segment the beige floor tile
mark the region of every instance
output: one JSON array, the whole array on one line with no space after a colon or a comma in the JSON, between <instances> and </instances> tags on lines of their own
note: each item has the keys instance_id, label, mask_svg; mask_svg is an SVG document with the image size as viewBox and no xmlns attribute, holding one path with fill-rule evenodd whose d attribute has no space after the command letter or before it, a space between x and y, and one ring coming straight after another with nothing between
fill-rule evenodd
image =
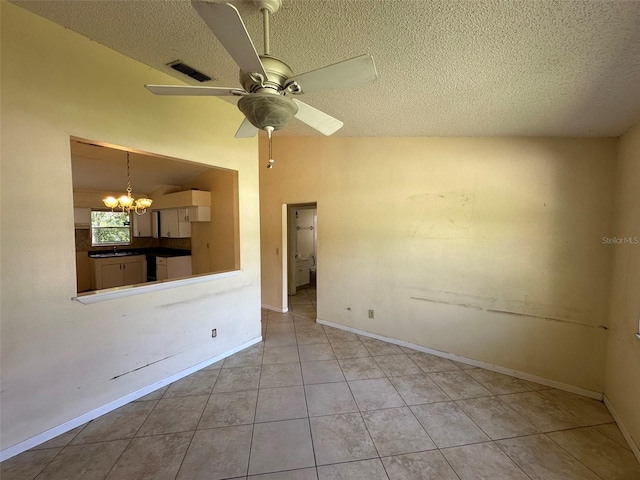
<instances>
[{"instance_id":1,"label":"beige floor tile","mask_svg":"<svg viewBox=\"0 0 640 480\"><path fill-rule=\"evenodd\" d=\"M640 465L631 452L591 427L565 431L548 433L547 436L557 443L597 474L605 480L640 480Z\"/></svg>"},{"instance_id":2,"label":"beige floor tile","mask_svg":"<svg viewBox=\"0 0 640 480\"><path fill-rule=\"evenodd\" d=\"M348 342L359 341L357 335L354 333L328 326L324 326L325 333L330 343L339 343Z\"/></svg>"},{"instance_id":3,"label":"beige floor tile","mask_svg":"<svg viewBox=\"0 0 640 480\"><path fill-rule=\"evenodd\" d=\"M318 476L319 480L388 480L384 467L379 459L374 459L370 460L364 460L318 467Z\"/></svg>"},{"instance_id":4,"label":"beige floor tile","mask_svg":"<svg viewBox=\"0 0 640 480\"><path fill-rule=\"evenodd\" d=\"M310 418L314 450L317 465L321 465L376 458L378 454L367 430L360 414L359 413L348 414Z\"/></svg>"},{"instance_id":5,"label":"beige floor tile","mask_svg":"<svg viewBox=\"0 0 640 480\"><path fill-rule=\"evenodd\" d=\"M273 364L292 363L300 361L298 353L298 347L294 345L290 346L274 347L266 347L264 351L263 361L263 365Z\"/></svg>"},{"instance_id":6,"label":"beige floor tile","mask_svg":"<svg viewBox=\"0 0 640 480\"><path fill-rule=\"evenodd\" d=\"M198 429L223 427L248 424L252 424L254 419L258 394L257 390L235 392L215 393L210 396L206 406L198 424Z\"/></svg>"},{"instance_id":7,"label":"beige floor tile","mask_svg":"<svg viewBox=\"0 0 640 480\"><path fill-rule=\"evenodd\" d=\"M307 468L305 469L299 469L267 474L253 475L249 476L248 480L318 480L316 468Z\"/></svg>"},{"instance_id":8,"label":"beige floor tile","mask_svg":"<svg viewBox=\"0 0 640 480\"><path fill-rule=\"evenodd\" d=\"M459 367L457 366L450 360L425 353L419 353L410 353L410 358L426 373L436 372L453 371L459 370Z\"/></svg>"},{"instance_id":9,"label":"beige floor tile","mask_svg":"<svg viewBox=\"0 0 640 480\"><path fill-rule=\"evenodd\" d=\"M518 466L534 480L596 480L600 478L592 472L569 453L544 435L535 435L504 440L496 442Z\"/></svg>"},{"instance_id":10,"label":"beige floor tile","mask_svg":"<svg viewBox=\"0 0 640 480\"><path fill-rule=\"evenodd\" d=\"M102 416L88 423L84 429L75 437L71 443L73 445L122 439L133 438L150 414L158 402L156 401L150 401L148 402L132 402Z\"/></svg>"},{"instance_id":11,"label":"beige floor tile","mask_svg":"<svg viewBox=\"0 0 640 480\"><path fill-rule=\"evenodd\" d=\"M409 375L422 373L422 370L412 361L408 355L404 354L397 354L399 355L378 356L374 357L376 362L386 375L388 376Z\"/></svg>"},{"instance_id":12,"label":"beige floor tile","mask_svg":"<svg viewBox=\"0 0 640 480\"><path fill-rule=\"evenodd\" d=\"M590 425L596 425L615 422L604 403L590 398L568 392L555 389L549 389L538 392L539 394L566 410Z\"/></svg>"},{"instance_id":13,"label":"beige floor tile","mask_svg":"<svg viewBox=\"0 0 640 480\"><path fill-rule=\"evenodd\" d=\"M473 379L463 370L454 371L430 373L429 376L448 396L454 400L483 397L493 395L489 391Z\"/></svg>"},{"instance_id":14,"label":"beige floor tile","mask_svg":"<svg viewBox=\"0 0 640 480\"><path fill-rule=\"evenodd\" d=\"M87 423L62 434L33 448L32 450L46 449L64 447L68 445L88 424Z\"/></svg>"},{"instance_id":15,"label":"beige floor tile","mask_svg":"<svg viewBox=\"0 0 640 480\"><path fill-rule=\"evenodd\" d=\"M483 397L481 398L462 400L454 402L493 440L528 435L538 433L537 429L509 407L497 397Z\"/></svg>"},{"instance_id":16,"label":"beige floor tile","mask_svg":"<svg viewBox=\"0 0 640 480\"><path fill-rule=\"evenodd\" d=\"M558 406L541 395L540 392L528 392L501 396L499 398L509 405L514 410L542 432L546 432L579 427L586 423Z\"/></svg>"},{"instance_id":17,"label":"beige floor tile","mask_svg":"<svg viewBox=\"0 0 640 480\"><path fill-rule=\"evenodd\" d=\"M303 384L300 363L292 363L288 364L284 364L266 365L262 367L262 374L260 378L260 389L301 385Z\"/></svg>"},{"instance_id":18,"label":"beige floor tile","mask_svg":"<svg viewBox=\"0 0 640 480\"><path fill-rule=\"evenodd\" d=\"M254 429L249 468L249 474L253 475L264 473L277 472L285 470L300 469L314 466L314 457L308 419L299 419L256 424Z\"/></svg>"},{"instance_id":19,"label":"beige floor tile","mask_svg":"<svg viewBox=\"0 0 640 480\"><path fill-rule=\"evenodd\" d=\"M305 293L294 296L289 297L289 304L292 305L296 305L311 304L311 300L309 296Z\"/></svg>"},{"instance_id":20,"label":"beige floor tile","mask_svg":"<svg viewBox=\"0 0 640 480\"><path fill-rule=\"evenodd\" d=\"M452 401L432 404L415 406L410 407L412 411L435 443L439 448L443 448L488 441L489 437L458 407Z\"/></svg>"},{"instance_id":21,"label":"beige floor tile","mask_svg":"<svg viewBox=\"0 0 640 480\"><path fill-rule=\"evenodd\" d=\"M371 355L362 342L358 341L353 341L355 342L332 343L332 347L336 358L341 359L353 358L370 357Z\"/></svg>"},{"instance_id":22,"label":"beige floor tile","mask_svg":"<svg viewBox=\"0 0 640 480\"><path fill-rule=\"evenodd\" d=\"M131 440L118 440L109 442L85 444L65 447L62 452L57 455L38 476L38 480L69 480L73 479L92 480L100 480L104 479L127 446Z\"/></svg>"},{"instance_id":23,"label":"beige floor tile","mask_svg":"<svg viewBox=\"0 0 640 480\"><path fill-rule=\"evenodd\" d=\"M529 480L528 476L496 445L492 443L483 443L478 444L449 448L441 451L460 478L462 480L483 480L488 479Z\"/></svg>"},{"instance_id":24,"label":"beige floor tile","mask_svg":"<svg viewBox=\"0 0 640 480\"><path fill-rule=\"evenodd\" d=\"M294 346L297 345L297 342L295 333L277 333L275 334L267 333L264 343L265 343L265 347L290 346Z\"/></svg>"},{"instance_id":25,"label":"beige floor tile","mask_svg":"<svg viewBox=\"0 0 640 480\"><path fill-rule=\"evenodd\" d=\"M630 450L629 445L616 423L608 423L610 424L598 425L593 428L614 441L626 449Z\"/></svg>"},{"instance_id":26,"label":"beige floor tile","mask_svg":"<svg viewBox=\"0 0 640 480\"><path fill-rule=\"evenodd\" d=\"M133 479L174 480L179 469L193 435L191 432L173 434L139 438L133 439L108 475L107 480L128 480Z\"/></svg>"},{"instance_id":27,"label":"beige floor tile","mask_svg":"<svg viewBox=\"0 0 640 480\"><path fill-rule=\"evenodd\" d=\"M311 304L292 304L291 309L294 315L302 315L306 316L310 318L316 318L316 311L315 307Z\"/></svg>"},{"instance_id":28,"label":"beige floor tile","mask_svg":"<svg viewBox=\"0 0 640 480\"><path fill-rule=\"evenodd\" d=\"M370 356L365 357L340 359L338 362L342 370L344 375L347 380L357 380L377 378L384 378L386 375L379 367L374 358Z\"/></svg>"},{"instance_id":29,"label":"beige floor tile","mask_svg":"<svg viewBox=\"0 0 640 480\"><path fill-rule=\"evenodd\" d=\"M440 402L451 400L434 381L425 374L413 375L389 377L389 380L407 404L408 405L416 405Z\"/></svg>"},{"instance_id":30,"label":"beige floor tile","mask_svg":"<svg viewBox=\"0 0 640 480\"><path fill-rule=\"evenodd\" d=\"M32 480L62 451L62 447L46 449L26 451L5 461L0 464L0 479L5 480Z\"/></svg>"},{"instance_id":31,"label":"beige floor tile","mask_svg":"<svg viewBox=\"0 0 640 480\"><path fill-rule=\"evenodd\" d=\"M168 398L193 395L199 395L210 394L215 384L219 374L219 370L200 370L171 384L162 398Z\"/></svg>"},{"instance_id":32,"label":"beige floor tile","mask_svg":"<svg viewBox=\"0 0 640 480\"><path fill-rule=\"evenodd\" d=\"M166 385L166 386L160 388L146 395L135 400L136 401L146 401L157 400L161 399L164 394L168 389L170 385Z\"/></svg>"},{"instance_id":33,"label":"beige floor tile","mask_svg":"<svg viewBox=\"0 0 640 480\"><path fill-rule=\"evenodd\" d=\"M258 388L261 372L261 366L251 366L249 367L242 367L222 369L220 372L212 393L220 393L233 391L254 390Z\"/></svg>"},{"instance_id":34,"label":"beige floor tile","mask_svg":"<svg viewBox=\"0 0 640 480\"><path fill-rule=\"evenodd\" d=\"M257 344L246 349L236 353L226 358L223 363L222 369L238 367L260 366L262 362L263 350L263 344Z\"/></svg>"},{"instance_id":35,"label":"beige floor tile","mask_svg":"<svg viewBox=\"0 0 640 480\"><path fill-rule=\"evenodd\" d=\"M195 432L188 450L175 480L217 480L238 477L246 475L250 451L253 427L249 425L201 430Z\"/></svg>"},{"instance_id":36,"label":"beige floor tile","mask_svg":"<svg viewBox=\"0 0 640 480\"><path fill-rule=\"evenodd\" d=\"M365 346L369 353L373 356L392 355L399 354L403 353L399 346L375 339L367 337L362 336L358 336L360 340Z\"/></svg>"},{"instance_id":37,"label":"beige floor tile","mask_svg":"<svg viewBox=\"0 0 640 480\"><path fill-rule=\"evenodd\" d=\"M337 360L326 360L322 361L306 362L301 363L303 380L305 385L335 382L344 382L345 378L339 365Z\"/></svg>"},{"instance_id":38,"label":"beige floor tile","mask_svg":"<svg viewBox=\"0 0 640 480\"><path fill-rule=\"evenodd\" d=\"M514 377L483 369L477 368L476 369L468 370L467 373L469 375L482 385L494 395L517 393L530 391L531 389L526 383Z\"/></svg>"},{"instance_id":39,"label":"beige floor tile","mask_svg":"<svg viewBox=\"0 0 640 480\"><path fill-rule=\"evenodd\" d=\"M301 345L298 347L299 353L299 357L301 362L317 361L322 360L331 360L336 358L332 348L329 344L319 343L321 344Z\"/></svg>"},{"instance_id":40,"label":"beige floor tile","mask_svg":"<svg viewBox=\"0 0 640 480\"><path fill-rule=\"evenodd\" d=\"M322 332L304 331L300 332L296 331L296 339L299 346L303 345L322 344L329 344L328 339L323 330Z\"/></svg>"},{"instance_id":41,"label":"beige floor tile","mask_svg":"<svg viewBox=\"0 0 640 480\"><path fill-rule=\"evenodd\" d=\"M456 366L462 370L470 370L479 368L474 365L458 361L456 361L452 360L451 362Z\"/></svg>"},{"instance_id":42,"label":"beige floor tile","mask_svg":"<svg viewBox=\"0 0 640 480\"><path fill-rule=\"evenodd\" d=\"M408 407L400 408L385 409L366 412L362 414L363 418L380 456L387 456L431 450L437 447Z\"/></svg>"},{"instance_id":43,"label":"beige floor tile","mask_svg":"<svg viewBox=\"0 0 640 480\"><path fill-rule=\"evenodd\" d=\"M358 408L352 395L349 387L345 381L338 383L332 383L309 385L305 386L306 401L309 409L309 416L333 415L354 412L358 412Z\"/></svg>"},{"instance_id":44,"label":"beige floor tile","mask_svg":"<svg viewBox=\"0 0 640 480\"><path fill-rule=\"evenodd\" d=\"M195 429L207 403L209 396L203 395L201 396L193 396L164 399L159 401L138 432L136 436L146 436L190 431Z\"/></svg>"},{"instance_id":45,"label":"beige floor tile","mask_svg":"<svg viewBox=\"0 0 640 480\"><path fill-rule=\"evenodd\" d=\"M390 480L460 480L444 457L439 451L428 451L422 452L381 458Z\"/></svg>"},{"instance_id":46,"label":"beige floor tile","mask_svg":"<svg viewBox=\"0 0 640 480\"><path fill-rule=\"evenodd\" d=\"M264 388L260 390L256 410L256 422L271 422L273 421L306 418L308 415L304 389L302 386L294 386L290 387L270 388Z\"/></svg>"},{"instance_id":47,"label":"beige floor tile","mask_svg":"<svg viewBox=\"0 0 640 480\"><path fill-rule=\"evenodd\" d=\"M381 378L379 379L357 380L348 382L357 404L361 411L407 406L387 378Z\"/></svg>"}]
</instances>

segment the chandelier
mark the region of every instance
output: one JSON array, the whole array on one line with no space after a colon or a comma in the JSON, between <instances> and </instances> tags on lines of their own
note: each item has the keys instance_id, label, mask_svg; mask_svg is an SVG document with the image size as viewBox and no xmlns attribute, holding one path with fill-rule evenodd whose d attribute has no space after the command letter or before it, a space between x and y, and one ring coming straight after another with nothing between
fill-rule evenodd
<instances>
[{"instance_id":1,"label":"chandelier","mask_svg":"<svg viewBox=\"0 0 640 480\"><path fill-rule=\"evenodd\" d=\"M135 200L131 194L132 191L130 177L130 164L129 151L126 152L127 168L127 193L117 198L110 196L103 199L104 204L113 211L117 208L121 209L122 212L128 214L133 211L138 215L144 215L146 211L152 204L152 200L146 197Z\"/></svg>"}]
</instances>

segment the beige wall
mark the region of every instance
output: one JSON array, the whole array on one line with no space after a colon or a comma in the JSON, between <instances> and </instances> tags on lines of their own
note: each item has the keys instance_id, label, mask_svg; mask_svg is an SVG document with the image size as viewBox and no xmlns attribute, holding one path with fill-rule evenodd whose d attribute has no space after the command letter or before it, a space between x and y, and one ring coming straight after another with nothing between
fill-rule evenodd
<instances>
[{"instance_id":1,"label":"beige wall","mask_svg":"<svg viewBox=\"0 0 640 480\"><path fill-rule=\"evenodd\" d=\"M640 455L640 339L635 336L639 329L640 299L640 244L636 243L640 237L640 123L621 138L619 146L617 176L615 195L615 223L607 237L630 238L631 243L613 244L606 247L613 252L611 295L611 303L604 393L621 425L626 429L636 446L636 455Z\"/></svg>"},{"instance_id":2,"label":"beige wall","mask_svg":"<svg viewBox=\"0 0 640 480\"><path fill-rule=\"evenodd\" d=\"M611 249L603 248L600 238L611 230L617 140L613 139L356 138L274 137L274 169L266 170L266 145L262 141L260 166L262 281L262 304L282 309L282 257L275 252L282 247L282 203L318 202L318 318L595 391L602 392ZM368 309L375 309L375 320L367 319Z\"/></svg>"},{"instance_id":3,"label":"beige wall","mask_svg":"<svg viewBox=\"0 0 640 480\"><path fill-rule=\"evenodd\" d=\"M182 186L183 190L194 188L211 192L211 222L192 222L192 253L193 273L220 272L239 269L240 267L238 227L237 222L238 206L238 172L230 170L216 169L206 171L190 182Z\"/></svg>"},{"instance_id":4,"label":"beige wall","mask_svg":"<svg viewBox=\"0 0 640 480\"><path fill-rule=\"evenodd\" d=\"M144 83L177 83L175 80L3 1L1 7L2 76L1 269L1 446L2 450L260 336L259 238L257 148L256 139L238 140L232 136L243 117L234 106L216 99L190 98L163 98L152 95L143 88ZM243 270L230 277L88 305L72 300L76 293L73 207L70 153L70 135L238 171L240 199L239 226ZM219 330L216 340L211 339L211 327Z\"/></svg>"}]
</instances>

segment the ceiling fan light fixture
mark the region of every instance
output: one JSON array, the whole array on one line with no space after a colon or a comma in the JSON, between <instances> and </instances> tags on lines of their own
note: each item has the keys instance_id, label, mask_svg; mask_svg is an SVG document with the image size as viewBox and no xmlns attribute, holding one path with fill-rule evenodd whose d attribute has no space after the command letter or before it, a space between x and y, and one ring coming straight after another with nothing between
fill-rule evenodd
<instances>
[{"instance_id":1,"label":"ceiling fan light fixture","mask_svg":"<svg viewBox=\"0 0 640 480\"><path fill-rule=\"evenodd\" d=\"M263 130L268 126L273 127L273 130L278 130L286 126L296 114L298 110L298 106L290 99L278 94L265 93L265 94L255 93L257 94L242 96L238 102L238 107L252 125L259 129Z\"/></svg>"}]
</instances>

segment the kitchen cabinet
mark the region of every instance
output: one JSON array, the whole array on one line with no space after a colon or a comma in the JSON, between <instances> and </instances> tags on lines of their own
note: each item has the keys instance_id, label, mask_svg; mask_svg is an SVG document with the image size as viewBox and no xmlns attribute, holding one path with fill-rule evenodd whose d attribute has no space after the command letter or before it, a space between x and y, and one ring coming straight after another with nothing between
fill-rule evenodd
<instances>
[{"instance_id":1,"label":"kitchen cabinet","mask_svg":"<svg viewBox=\"0 0 640 480\"><path fill-rule=\"evenodd\" d=\"M157 281L192 276L192 271L191 256L186 256L164 257L158 256L156 259L156 277Z\"/></svg>"},{"instance_id":2,"label":"kitchen cabinet","mask_svg":"<svg viewBox=\"0 0 640 480\"><path fill-rule=\"evenodd\" d=\"M207 191L193 190L188 190L186 191L182 191L164 194L164 195L154 197L154 209L161 210L178 208L196 206L211 206L211 193Z\"/></svg>"},{"instance_id":3,"label":"kitchen cabinet","mask_svg":"<svg viewBox=\"0 0 640 480\"><path fill-rule=\"evenodd\" d=\"M310 282L310 259L296 259L296 287L309 284Z\"/></svg>"},{"instance_id":4,"label":"kitchen cabinet","mask_svg":"<svg viewBox=\"0 0 640 480\"><path fill-rule=\"evenodd\" d=\"M74 223L76 229L89 229L91 226L91 212L90 208L80 207L74 207Z\"/></svg>"},{"instance_id":5,"label":"kitchen cabinet","mask_svg":"<svg viewBox=\"0 0 640 480\"><path fill-rule=\"evenodd\" d=\"M193 206L188 208L187 217L188 217L188 221L193 222L209 222L211 219L211 207L205 206Z\"/></svg>"},{"instance_id":6,"label":"kitchen cabinet","mask_svg":"<svg viewBox=\"0 0 640 480\"><path fill-rule=\"evenodd\" d=\"M129 256L119 256L100 258L91 258L92 276L92 287L96 290L117 287L142 283L146 281L146 257L143 255L133 255Z\"/></svg>"},{"instance_id":7,"label":"kitchen cabinet","mask_svg":"<svg viewBox=\"0 0 640 480\"><path fill-rule=\"evenodd\" d=\"M188 219L188 208L179 208L181 209L160 210L160 236L170 238L186 238L191 237L191 225Z\"/></svg>"},{"instance_id":8,"label":"kitchen cabinet","mask_svg":"<svg viewBox=\"0 0 640 480\"><path fill-rule=\"evenodd\" d=\"M180 221L191 222L210 222L211 211L210 207L198 206L193 206L191 207L178 208L178 217Z\"/></svg>"},{"instance_id":9,"label":"kitchen cabinet","mask_svg":"<svg viewBox=\"0 0 640 480\"><path fill-rule=\"evenodd\" d=\"M134 213L131 214L133 227L133 237L152 237L152 212L148 211L143 215L138 215Z\"/></svg>"}]
</instances>

